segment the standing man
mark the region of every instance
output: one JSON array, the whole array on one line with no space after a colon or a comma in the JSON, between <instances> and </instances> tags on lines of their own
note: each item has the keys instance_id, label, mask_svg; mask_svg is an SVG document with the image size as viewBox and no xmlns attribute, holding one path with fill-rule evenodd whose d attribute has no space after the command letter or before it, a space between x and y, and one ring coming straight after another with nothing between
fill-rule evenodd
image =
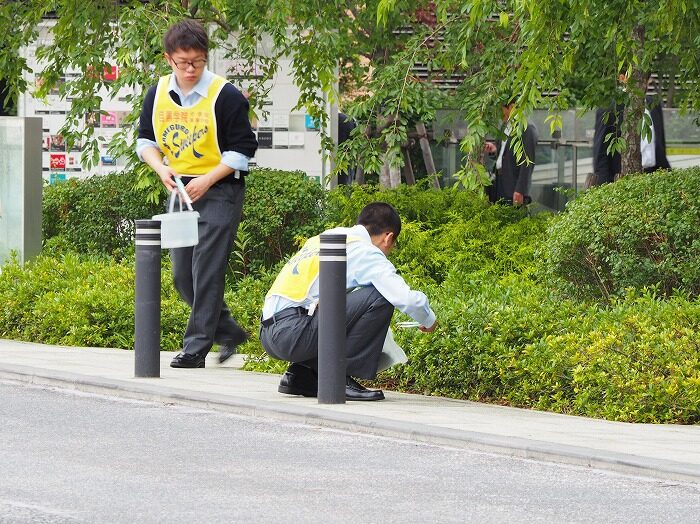
<instances>
[{"instance_id":1,"label":"standing man","mask_svg":"<svg viewBox=\"0 0 700 524\"><path fill-rule=\"evenodd\" d=\"M609 142L614 138L620 139L624 107L623 103L607 108L600 108L596 110L593 146L593 157L594 179L590 185L599 185L614 182L621 172L622 168L621 154L617 152L608 153ZM649 119L651 136L645 135L640 136L640 145L643 171L648 173L663 169L671 169L666 153L666 142L662 107L654 97L647 96L645 114Z\"/></svg>"},{"instance_id":2,"label":"standing man","mask_svg":"<svg viewBox=\"0 0 700 524\"><path fill-rule=\"evenodd\" d=\"M531 199L529 194L532 175L535 163L535 152L537 140L537 134L536 127L529 121L521 136L523 147L524 157L518 160L513 147L514 140L511 136L511 124L509 120L515 104L513 100L509 99L502 106L502 119L505 124L504 133L507 140L496 143L486 142L485 151L490 154L497 154L494 170L495 178L489 195L492 202L502 201L508 204L518 206L530 203Z\"/></svg>"},{"instance_id":3,"label":"standing man","mask_svg":"<svg viewBox=\"0 0 700 524\"><path fill-rule=\"evenodd\" d=\"M593 144L593 178L590 185L596 186L608 183L614 182L616 177L621 171L621 156L618 152L608 153L608 148L612 139L619 139L621 135L622 119L624 108L623 104L617 104L608 108L600 108L596 110Z\"/></svg>"},{"instance_id":4,"label":"standing man","mask_svg":"<svg viewBox=\"0 0 700 524\"><path fill-rule=\"evenodd\" d=\"M651 137L641 136L641 142L642 166L645 172L650 173L662 169L671 169L666 153L666 144L663 111L659 101L651 96L647 96L645 112L650 119Z\"/></svg>"},{"instance_id":5,"label":"standing man","mask_svg":"<svg viewBox=\"0 0 700 524\"><path fill-rule=\"evenodd\" d=\"M206 356L214 343L219 344L219 362L223 362L236 352L236 348L248 338L247 333L236 323L224 301L225 271L241 216L249 159L255 154L257 143L248 118L249 105L243 94L225 79L207 70L208 36L204 28L194 20L186 19L170 27L164 37L164 56L173 72L163 77L146 94L140 119L137 153L158 175L164 186L171 192L177 189L173 177L181 177L194 208L200 215L198 230L199 242L196 246L171 249L172 270L175 288L191 309L181 352L171 361L171 368L204 368Z\"/></svg>"},{"instance_id":6,"label":"standing man","mask_svg":"<svg viewBox=\"0 0 700 524\"><path fill-rule=\"evenodd\" d=\"M384 399L383 391L366 389L353 378L372 379L376 376L380 355L395 307L419 322L421 331L433 332L437 324L436 318L424 294L410 288L386 257L394 247L401 228L401 218L391 205L379 201L369 204L362 210L354 227L333 229L327 232L347 235L347 256L346 289L351 292L347 295L346 312L346 359L347 364L346 399L372 401ZM318 316L319 282L319 256L320 236L309 239L298 253L290 259L280 272L265 299L262 316L260 339L265 350L271 357L291 362L277 389L281 393L311 397L317 396Z\"/></svg>"},{"instance_id":7,"label":"standing man","mask_svg":"<svg viewBox=\"0 0 700 524\"><path fill-rule=\"evenodd\" d=\"M625 105L620 102L607 108L600 108L596 110L593 146L593 165L594 175L591 181L590 186L614 182L622 171L622 161L620 152L607 152L612 139L620 139L622 132L623 116ZM662 107L657 97L647 96L645 100L646 104L645 115L649 120L651 136L643 134L640 139L641 160L643 171L648 173L663 169L671 169L666 153L666 141ZM627 91L627 75L621 73L618 78L620 90ZM651 87L651 77L646 86Z\"/></svg>"},{"instance_id":8,"label":"standing man","mask_svg":"<svg viewBox=\"0 0 700 524\"><path fill-rule=\"evenodd\" d=\"M342 112L338 112L338 145L350 139L351 132L356 126L355 122ZM355 168L353 167L349 167L347 172L338 173L338 185L349 185L353 183Z\"/></svg>"}]
</instances>

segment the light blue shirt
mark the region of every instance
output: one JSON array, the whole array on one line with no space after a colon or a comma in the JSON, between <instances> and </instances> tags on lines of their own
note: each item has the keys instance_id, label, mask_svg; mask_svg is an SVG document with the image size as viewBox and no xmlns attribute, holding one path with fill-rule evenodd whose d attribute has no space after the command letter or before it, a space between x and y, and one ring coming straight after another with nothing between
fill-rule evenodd
<instances>
[{"instance_id":1,"label":"light blue shirt","mask_svg":"<svg viewBox=\"0 0 700 524\"><path fill-rule=\"evenodd\" d=\"M194 105L201 99L207 96L211 84L216 76L207 69L205 69L200 79L186 96L183 94L176 81L175 75L171 73L168 91L176 93L179 97L181 102L181 106L186 108ZM240 171L249 171L248 165L250 158L240 153L233 151L222 151L222 156L221 163L226 165L232 169ZM155 147L160 151L159 145L154 141L138 137L136 145L136 152L139 159L143 162L142 152L148 148Z\"/></svg>"},{"instance_id":2,"label":"light blue shirt","mask_svg":"<svg viewBox=\"0 0 700 524\"><path fill-rule=\"evenodd\" d=\"M327 231L331 233L341 233L349 237L356 237L360 240L346 243L347 255L346 289L350 289L372 285L392 305L427 328L433 326L436 320L435 313L431 310L426 295L410 288L381 250L372 244L370 235L364 226L357 225L350 228L337 228ZM300 306L313 311L319 296L318 278L317 277L303 302L294 302L277 295L272 295L266 298L263 309L263 320L287 308Z\"/></svg>"}]
</instances>

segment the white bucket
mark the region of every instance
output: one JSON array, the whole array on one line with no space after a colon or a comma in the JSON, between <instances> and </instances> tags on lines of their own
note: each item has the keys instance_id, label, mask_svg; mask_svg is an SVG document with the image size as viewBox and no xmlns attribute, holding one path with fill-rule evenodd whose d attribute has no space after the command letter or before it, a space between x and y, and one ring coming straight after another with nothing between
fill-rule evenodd
<instances>
[{"instance_id":1,"label":"white bucket","mask_svg":"<svg viewBox=\"0 0 700 524\"><path fill-rule=\"evenodd\" d=\"M199 213L193 210L185 211L182 210L182 198L178 191L172 191L169 200L169 213L156 215L151 219L161 221L161 249L193 246L198 244L198 223ZM180 212L174 212L174 205L176 194L179 201Z\"/></svg>"}]
</instances>

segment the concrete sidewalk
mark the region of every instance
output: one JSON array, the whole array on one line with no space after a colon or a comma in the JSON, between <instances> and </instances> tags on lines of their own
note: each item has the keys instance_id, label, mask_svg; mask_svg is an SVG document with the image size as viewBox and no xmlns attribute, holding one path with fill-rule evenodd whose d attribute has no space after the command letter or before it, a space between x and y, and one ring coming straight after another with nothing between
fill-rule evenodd
<instances>
[{"instance_id":1,"label":"concrete sidewalk","mask_svg":"<svg viewBox=\"0 0 700 524\"><path fill-rule=\"evenodd\" d=\"M386 392L386 400L379 402L357 402L340 405L319 405L316 399L287 396L276 393L280 376L240 371L243 356L237 355L223 366L217 365L217 354L211 353L205 369L171 369L168 364L174 353L161 353L161 378L134 378L134 355L131 351L108 349L60 347L0 340L0 378L129 398L193 406L252 416L261 416L319 426L400 438L427 443L446 445L540 460L588 466L638 475L700 483L700 426L628 424L426 396Z\"/></svg>"}]
</instances>

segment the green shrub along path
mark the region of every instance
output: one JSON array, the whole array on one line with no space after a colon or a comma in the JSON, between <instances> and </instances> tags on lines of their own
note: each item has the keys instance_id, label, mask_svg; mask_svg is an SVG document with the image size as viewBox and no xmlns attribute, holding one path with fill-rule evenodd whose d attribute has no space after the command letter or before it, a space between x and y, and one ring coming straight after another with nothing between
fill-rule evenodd
<instances>
[{"instance_id":1,"label":"green shrub along path","mask_svg":"<svg viewBox=\"0 0 700 524\"><path fill-rule=\"evenodd\" d=\"M700 293L700 198L700 177L695 169L659 172L650 176L625 177L611 187L594 188L586 196L573 202L568 211L550 230L544 254L553 278L573 296L608 299L611 295L624 294L625 289L655 286L660 294L670 297L676 289L682 289L696 296Z\"/></svg>"},{"instance_id":2,"label":"green shrub along path","mask_svg":"<svg viewBox=\"0 0 700 524\"><path fill-rule=\"evenodd\" d=\"M700 189L700 168L634 176L585 193L560 215L529 215L523 210L491 205L472 193L405 186L388 192L369 187L342 187L327 193L299 173L259 170L249 176L245 217L231 259L231 276L225 297L235 316L253 336L243 349L248 353L246 369L281 372L287 364L267 359L256 337L262 301L280 263L308 236L334 224L350 224L367 201L382 200L397 206L405 224L392 260L410 283L428 294L441 322L435 333L396 329L395 336L409 356L409 362L381 374L377 384L400 390L498 403L622 421L695 424L700 422L700 301L700 205L692 198ZM108 177L46 188L44 221L59 209L72 214L69 223L48 225L45 253L23 268L10 262L0 273L0 337L55 344L133 348L133 248L122 233L149 209L129 202L116 214L91 210L104 224L90 226L101 232L88 243L76 209L56 205L57 201L75 202L95 196L81 184L130 186L126 173L120 182ZM170 281L168 259L163 255L163 349L178 350L187 317L186 307L177 297Z\"/></svg>"}]
</instances>

